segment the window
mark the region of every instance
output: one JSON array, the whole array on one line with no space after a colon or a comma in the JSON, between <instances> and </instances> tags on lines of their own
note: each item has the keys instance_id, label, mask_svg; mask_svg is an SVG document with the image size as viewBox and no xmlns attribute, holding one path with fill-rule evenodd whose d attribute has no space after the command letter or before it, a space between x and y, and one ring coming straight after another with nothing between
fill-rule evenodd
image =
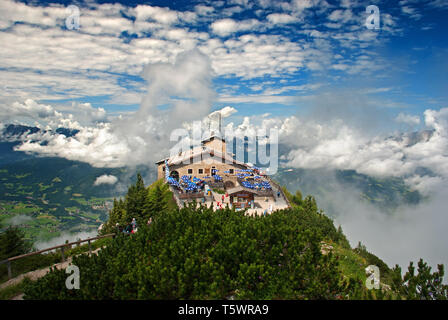
<instances>
[{"instance_id":1,"label":"window","mask_svg":"<svg viewBox=\"0 0 448 320\"><path fill-rule=\"evenodd\" d=\"M234 169L229 169L229 173L232 174L234 174Z\"/></svg>"},{"instance_id":2,"label":"window","mask_svg":"<svg viewBox=\"0 0 448 320\"><path fill-rule=\"evenodd\" d=\"M203 174L203 169L198 169L198 174Z\"/></svg>"},{"instance_id":3,"label":"window","mask_svg":"<svg viewBox=\"0 0 448 320\"><path fill-rule=\"evenodd\" d=\"M192 174L193 173L193 169L188 169L188 174Z\"/></svg>"}]
</instances>

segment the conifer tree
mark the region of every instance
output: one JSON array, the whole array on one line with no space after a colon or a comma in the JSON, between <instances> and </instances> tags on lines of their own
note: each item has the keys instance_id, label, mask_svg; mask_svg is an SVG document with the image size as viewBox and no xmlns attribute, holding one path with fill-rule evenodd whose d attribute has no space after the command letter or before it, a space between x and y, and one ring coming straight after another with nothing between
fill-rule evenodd
<instances>
[{"instance_id":1,"label":"conifer tree","mask_svg":"<svg viewBox=\"0 0 448 320\"><path fill-rule=\"evenodd\" d=\"M420 258L418 264L417 275L415 272L415 267L411 261L407 272L403 277L403 281L399 287L399 291L405 299L420 300L448 300L448 286L443 284L444 269L443 265L438 265L438 271L431 273L431 267Z\"/></svg>"},{"instance_id":2,"label":"conifer tree","mask_svg":"<svg viewBox=\"0 0 448 320\"><path fill-rule=\"evenodd\" d=\"M125 202L126 204L126 216L127 220L132 220L132 218L143 219L144 213L144 208L146 201L147 194L143 179L139 172L137 175L137 180L135 184L130 186L127 193Z\"/></svg>"},{"instance_id":3,"label":"conifer tree","mask_svg":"<svg viewBox=\"0 0 448 320\"><path fill-rule=\"evenodd\" d=\"M16 227L8 227L5 231L0 234L0 260L6 259L15 256L23 254L30 252L32 248L32 244L25 241L25 237L24 232Z\"/></svg>"}]
</instances>

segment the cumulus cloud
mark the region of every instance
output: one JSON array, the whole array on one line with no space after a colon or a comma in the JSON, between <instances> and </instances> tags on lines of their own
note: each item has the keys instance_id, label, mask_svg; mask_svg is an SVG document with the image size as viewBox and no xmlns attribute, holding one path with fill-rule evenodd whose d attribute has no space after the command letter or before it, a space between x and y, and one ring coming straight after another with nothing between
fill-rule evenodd
<instances>
[{"instance_id":1,"label":"cumulus cloud","mask_svg":"<svg viewBox=\"0 0 448 320\"><path fill-rule=\"evenodd\" d=\"M49 105L45 105L36 103L33 99L27 99L22 103L16 102L11 106L2 106L0 110L2 114L2 118L6 118L8 117L12 118L21 117L28 117L36 119L40 118L57 117L59 114Z\"/></svg>"},{"instance_id":2,"label":"cumulus cloud","mask_svg":"<svg viewBox=\"0 0 448 320\"><path fill-rule=\"evenodd\" d=\"M136 19L142 20L151 19L164 24L172 24L178 21L178 15L176 11L173 11L167 8L158 7L147 5L139 5L135 8L136 14Z\"/></svg>"},{"instance_id":3,"label":"cumulus cloud","mask_svg":"<svg viewBox=\"0 0 448 320\"><path fill-rule=\"evenodd\" d=\"M41 104L32 99L26 99L23 103L17 102L10 104L0 104L0 118L5 122L18 122L22 121L35 124L46 129L54 129L60 127L75 129L80 129L82 125L86 125L98 122L103 122L107 121L106 112L104 108L95 108L89 103L73 103L69 106L63 105L58 106L59 111L57 111L55 107L45 104Z\"/></svg>"},{"instance_id":4,"label":"cumulus cloud","mask_svg":"<svg viewBox=\"0 0 448 320\"><path fill-rule=\"evenodd\" d=\"M158 63L148 65L144 72L144 76L148 82L147 94L143 99L141 106L136 112L124 117L113 118L110 122L100 122L93 126L79 126L77 135L69 138L62 135L53 135L47 132L30 135L28 140L15 148L17 150L87 162L96 167L113 167L130 166L142 164L151 165L155 161L165 156L169 148L169 140L172 130L181 127L183 123L203 118L208 114L215 94L211 88L211 71L210 62L206 56L196 50L179 55L174 63ZM78 108L81 115L87 112L92 117L102 118L104 114L102 109L93 110L90 104L83 104ZM228 114L233 111L228 108L222 112Z\"/></svg>"},{"instance_id":5,"label":"cumulus cloud","mask_svg":"<svg viewBox=\"0 0 448 320\"><path fill-rule=\"evenodd\" d=\"M227 36L233 33L240 31L251 30L258 26L260 23L258 20L254 19L239 21L234 20L229 18L223 19L216 21L211 24L211 28L214 33L221 36Z\"/></svg>"},{"instance_id":6,"label":"cumulus cloud","mask_svg":"<svg viewBox=\"0 0 448 320\"><path fill-rule=\"evenodd\" d=\"M430 168L436 174L448 179L448 169L446 155L448 143L447 137L448 127L446 122L447 108L443 108L438 111L432 110L426 110L424 114L426 124L429 130L419 135L408 134L388 137L379 136L371 138L339 121L332 121L330 127L313 124L302 124L299 119L291 118L282 127L283 132L287 133L292 131L291 126L301 131L305 128L309 133L304 135L301 141L296 142L297 147L286 156L289 165L304 168L318 168L351 169L361 173L376 176L400 176L413 175L419 167Z\"/></svg>"},{"instance_id":7,"label":"cumulus cloud","mask_svg":"<svg viewBox=\"0 0 448 320\"><path fill-rule=\"evenodd\" d=\"M221 109L211 113L209 116L214 116L214 115L219 113L220 114L222 118L226 118L237 112L237 110L233 107L229 106L225 106L225 107Z\"/></svg>"},{"instance_id":8,"label":"cumulus cloud","mask_svg":"<svg viewBox=\"0 0 448 320\"><path fill-rule=\"evenodd\" d=\"M203 5L196 5L195 8L196 13L200 15L206 15L211 13L215 11L214 7Z\"/></svg>"},{"instance_id":9,"label":"cumulus cloud","mask_svg":"<svg viewBox=\"0 0 448 320\"><path fill-rule=\"evenodd\" d=\"M96 186L103 184L107 184L111 185L115 184L118 180L119 179L115 176L111 175L104 174L106 175L104 175L97 177L94 183L95 187Z\"/></svg>"}]
</instances>

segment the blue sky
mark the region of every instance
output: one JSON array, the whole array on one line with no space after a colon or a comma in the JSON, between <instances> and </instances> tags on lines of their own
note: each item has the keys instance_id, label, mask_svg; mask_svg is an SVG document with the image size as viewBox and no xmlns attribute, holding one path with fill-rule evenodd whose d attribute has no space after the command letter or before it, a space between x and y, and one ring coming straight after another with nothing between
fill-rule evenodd
<instances>
[{"instance_id":1,"label":"blue sky","mask_svg":"<svg viewBox=\"0 0 448 320\"><path fill-rule=\"evenodd\" d=\"M212 65L213 87L217 95L211 106L213 111L228 105L238 109L237 117L269 113L275 116L305 115L313 106L315 97L325 93L348 91L364 96L369 106L374 105L393 118L402 113L419 116L428 108L438 109L446 105L447 98L448 50L446 34L448 3L440 0L364 1L349 1L302 0L292 1L235 0L231 1L120 1L111 3L107 1L4 1L0 38L11 47L1 54L0 72L3 80L3 103L8 104L29 98L44 104L68 105L74 102L90 103L95 107L101 107L112 114L137 110L148 83L141 77L144 65L161 62L172 62L178 53L195 48L209 56ZM380 30L368 30L364 25L367 15L366 6L376 4L380 11ZM69 5L77 5L80 11L80 29L67 31L65 20L69 13L64 10ZM27 48L28 39L33 43Z\"/></svg>"}]
</instances>

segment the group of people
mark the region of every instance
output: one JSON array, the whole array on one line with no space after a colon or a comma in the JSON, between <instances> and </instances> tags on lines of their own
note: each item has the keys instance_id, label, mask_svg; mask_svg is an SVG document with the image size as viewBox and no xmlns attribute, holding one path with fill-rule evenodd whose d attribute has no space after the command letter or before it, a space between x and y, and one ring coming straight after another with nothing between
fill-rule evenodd
<instances>
[{"instance_id":1,"label":"group of people","mask_svg":"<svg viewBox=\"0 0 448 320\"><path fill-rule=\"evenodd\" d=\"M130 224L128 224L124 229L118 224L120 223L116 223L116 227L118 232L121 233L121 232L125 234L133 234L137 232L138 231L138 227L137 222L135 218L133 218Z\"/></svg>"},{"instance_id":2,"label":"group of people","mask_svg":"<svg viewBox=\"0 0 448 320\"><path fill-rule=\"evenodd\" d=\"M118 233L131 234L135 234L138 230L138 226L137 222L135 218L133 218L131 222L123 229L119 224L120 223L116 223L116 228ZM150 217L147 223L148 227L149 226L152 224L153 220L151 217Z\"/></svg>"}]
</instances>

